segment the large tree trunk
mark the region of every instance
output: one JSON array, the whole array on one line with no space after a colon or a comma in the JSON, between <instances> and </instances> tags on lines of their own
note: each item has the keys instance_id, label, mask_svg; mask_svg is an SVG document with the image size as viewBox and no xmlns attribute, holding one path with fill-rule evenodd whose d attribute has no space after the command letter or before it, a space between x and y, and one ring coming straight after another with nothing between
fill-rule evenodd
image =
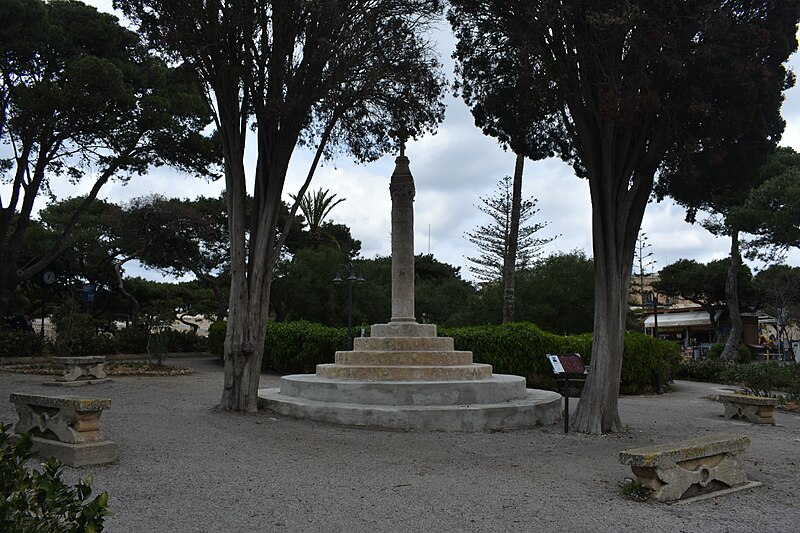
<instances>
[{"instance_id":1,"label":"large tree trunk","mask_svg":"<svg viewBox=\"0 0 800 533\"><path fill-rule=\"evenodd\" d=\"M623 427L618 412L618 397L624 347L624 337L632 261L632 254L628 259L623 246L611 239L603 245L603 232L595 226L594 235L595 300L594 307L594 326L589 373L577 408L572 420L572 427L577 431L596 434L620 431Z\"/></svg>"},{"instance_id":2,"label":"large tree trunk","mask_svg":"<svg viewBox=\"0 0 800 533\"><path fill-rule=\"evenodd\" d=\"M644 212L653 186L653 178L660 156L646 153L638 132L621 129L610 121L593 122L593 117L581 114L579 107L574 108L577 127L586 130L585 135L572 137L584 141L579 147L581 158L586 166L592 203L592 225L595 278L594 329L589 373L572 421L572 427L577 431L587 433L604 433L620 431L623 427L618 412L618 398L621 374L629 291L636 242Z\"/></svg>"},{"instance_id":3,"label":"large tree trunk","mask_svg":"<svg viewBox=\"0 0 800 533\"><path fill-rule=\"evenodd\" d=\"M738 355L738 347L741 339L742 329L742 322L739 304L738 289L738 276L741 266L742 261L739 246L739 231L734 228L731 234L730 266L728 272L726 283L726 296L731 325L726 341L725 346L721 354L722 359L731 361L736 359Z\"/></svg>"},{"instance_id":4,"label":"large tree trunk","mask_svg":"<svg viewBox=\"0 0 800 533\"><path fill-rule=\"evenodd\" d=\"M511 213L510 224L504 262L503 280L504 284L503 319L503 323L515 322L515 270L518 246L518 242L521 206L522 184L524 165L524 158L523 154L517 154L516 157L513 181Z\"/></svg>"}]
</instances>

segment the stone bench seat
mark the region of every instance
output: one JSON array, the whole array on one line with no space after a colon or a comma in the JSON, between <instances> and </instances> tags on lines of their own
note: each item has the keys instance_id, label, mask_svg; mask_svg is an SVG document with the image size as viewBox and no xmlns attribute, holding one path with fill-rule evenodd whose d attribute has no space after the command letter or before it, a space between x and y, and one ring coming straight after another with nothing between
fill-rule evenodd
<instances>
[{"instance_id":1,"label":"stone bench seat","mask_svg":"<svg viewBox=\"0 0 800 533\"><path fill-rule=\"evenodd\" d=\"M725 416L729 418L740 419L745 419L756 424L766 424L775 425L774 412L779 403L777 398L748 395L734 394L720 394L717 399L723 404L725 411Z\"/></svg>"},{"instance_id":2,"label":"stone bench seat","mask_svg":"<svg viewBox=\"0 0 800 533\"><path fill-rule=\"evenodd\" d=\"M56 376L55 378L57 382L68 383L74 382L107 380L107 378L104 367L106 359L105 356L84 356L82 357L53 357L52 362L53 367L56 371Z\"/></svg>"},{"instance_id":3,"label":"stone bench seat","mask_svg":"<svg viewBox=\"0 0 800 533\"><path fill-rule=\"evenodd\" d=\"M621 463L631 466L638 482L652 491L652 497L660 501L673 501L741 485L747 482L742 463L743 454L750 443L749 437L724 433L719 433L677 442L621 451L619 458Z\"/></svg>"},{"instance_id":4,"label":"stone bench seat","mask_svg":"<svg viewBox=\"0 0 800 533\"><path fill-rule=\"evenodd\" d=\"M34 451L43 457L56 456L62 463L72 466L107 463L116 460L116 444L103 438L100 428L100 417L103 410L110 407L110 400L106 399L49 396L32 394L12 393L10 397L19 418L14 428L15 433L29 433L32 439Z\"/></svg>"}]
</instances>

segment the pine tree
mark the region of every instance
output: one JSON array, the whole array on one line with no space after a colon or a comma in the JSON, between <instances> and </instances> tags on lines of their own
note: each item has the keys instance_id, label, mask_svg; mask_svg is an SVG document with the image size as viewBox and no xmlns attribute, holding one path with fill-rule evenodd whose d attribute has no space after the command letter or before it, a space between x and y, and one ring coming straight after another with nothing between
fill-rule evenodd
<instances>
[{"instance_id":1,"label":"pine tree","mask_svg":"<svg viewBox=\"0 0 800 533\"><path fill-rule=\"evenodd\" d=\"M513 182L511 176L506 176L501 179L493 196L479 197L483 205L476 205L477 208L491 217L493 222L478 227L472 232L466 232L466 238L478 247L480 251L479 256L466 258L475 265L467 267L481 281L492 282L502 278L504 261L506 254L511 227L512 213ZM518 248L516 256L516 270L529 266L540 252L543 246L554 240L557 236L546 238L539 238L534 235L547 226L550 222L527 223L540 211L536 207L537 199L531 197L521 202L518 239Z\"/></svg>"}]
</instances>

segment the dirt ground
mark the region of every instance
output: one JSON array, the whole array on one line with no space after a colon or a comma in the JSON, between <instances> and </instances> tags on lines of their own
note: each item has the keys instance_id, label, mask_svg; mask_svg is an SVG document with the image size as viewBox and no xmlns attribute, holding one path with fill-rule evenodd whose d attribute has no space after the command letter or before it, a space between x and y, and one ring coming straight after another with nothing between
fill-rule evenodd
<instances>
[{"instance_id":1,"label":"dirt ground","mask_svg":"<svg viewBox=\"0 0 800 533\"><path fill-rule=\"evenodd\" d=\"M523 431L461 434L407 432L335 426L285 418L270 413L234 414L214 410L222 389L222 366L211 358L188 358L169 362L194 368L196 372L185 376L145 377L116 377L109 384L58 390L40 385L50 377L0 373L0 418L7 423L16 419L8 394L17 392L111 398L111 408L103 414L103 433L119 445L117 464L65 470L69 480L92 473L95 491L108 490L114 516L106 521L106 532L324 531L459 532L560 531L779 532L800 531L800 511L796 503L800 489L800 413L778 412L776 426L759 426L722 417L722 405L705 397L725 390L725 386L677 381L669 394L620 398L620 413L628 431L610 436L564 435L562 424ZM748 478L764 486L694 503L673 505L629 500L623 496L621 486L632 473L617 461L621 450L720 432L748 435L753 441L744 458ZM261 387L277 386L279 377L264 374Z\"/></svg>"}]
</instances>

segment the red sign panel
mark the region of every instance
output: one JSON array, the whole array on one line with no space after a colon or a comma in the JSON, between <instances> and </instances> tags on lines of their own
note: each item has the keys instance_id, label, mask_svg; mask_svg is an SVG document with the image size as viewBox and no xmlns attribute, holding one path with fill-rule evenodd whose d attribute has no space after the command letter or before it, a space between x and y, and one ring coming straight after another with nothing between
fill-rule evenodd
<instances>
[{"instance_id":1,"label":"red sign panel","mask_svg":"<svg viewBox=\"0 0 800 533\"><path fill-rule=\"evenodd\" d=\"M566 374L583 374L586 370L581 358L579 354L565 354L557 356Z\"/></svg>"}]
</instances>

